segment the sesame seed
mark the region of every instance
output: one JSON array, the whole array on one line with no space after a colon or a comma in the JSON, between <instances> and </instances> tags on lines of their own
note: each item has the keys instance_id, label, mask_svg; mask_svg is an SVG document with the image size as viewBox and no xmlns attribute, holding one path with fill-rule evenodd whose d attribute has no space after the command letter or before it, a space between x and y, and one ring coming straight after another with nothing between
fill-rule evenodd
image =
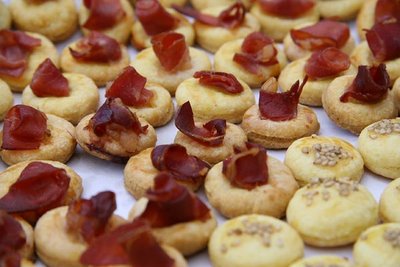
<instances>
[{"instance_id":1,"label":"sesame seed","mask_svg":"<svg viewBox=\"0 0 400 267\"><path fill-rule=\"evenodd\" d=\"M371 139L375 139L380 135L388 135L394 133L400 133L400 122L394 120L385 119L375 123L367 128L367 129L370 133L369 132L369 136Z\"/></svg>"},{"instance_id":2,"label":"sesame seed","mask_svg":"<svg viewBox=\"0 0 400 267\"><path fill-rule=\"evenodd\" d=\"M389 242L392 246L392 247L396 248L400 248L400 229L386 229L386 230L383 237L385 241Z\"/></svg>"}]
</instances>

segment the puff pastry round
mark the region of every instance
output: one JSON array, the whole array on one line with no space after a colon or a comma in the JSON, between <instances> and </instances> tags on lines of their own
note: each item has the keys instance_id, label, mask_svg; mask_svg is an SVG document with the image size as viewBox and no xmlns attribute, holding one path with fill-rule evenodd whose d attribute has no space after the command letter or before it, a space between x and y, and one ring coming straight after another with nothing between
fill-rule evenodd
<instances>
[{"instance_id":1,"label":"puff pastry round","mask_svg":"<svg viewBox=\"0 0 400 267\"><path fill-rule=\"evenodd\" d=\"M387 222L393 222L400 223L400 214L398 211L397 207L399 207L400 203L400 178L397 178L388 185L383 192L380 199L379 208L380 217L382 221Z\"/></svg>"},{"instance_id":2,"label":"puff pastry round","mask_svg":"<svg viewBox=\"0 0 400 267\"><path fill-rule=\"evenodd\" d=\"M378 0L366 0L362 6L361 10L360 11L357 16L356 22L357 30L358 34L362 41L366 39L366 34L363 29L370 29L373 27L375 20L375 10L376 4Z\"/></svg>"},{"instance_id":3,"label":"puff pastry round","mask_svg":"<svg viewBox=\"0 0 400 267\"><path fill-rule=\"evenodd\" d=\"M394 95L395 103L398 110L400 110L400 76L394 83L392 90Z\"/></svg>"},{"instance_id":4,"label":"puff pastry round","mask_svg":"<svg viewBox=\"0 0 400 267\"><path fill-rule=\"evenodd\" d=\"M352 264L345 258L340 257L336 256L326 255L320 255L302 259L288 266L291 267L343 267L352 267Z\"/></svg>"},{"instance_id":5,"label":"puff pastry round","mask_svg":"<svg viewBox=\"0 0 400 267\"><path fill-rule=\"evenodd\" d=\"M0 103L0 120L1 122L4 118L9 109L12 107L13 103L13 95L7 83L0 79L0 96L1 94Z\"/></svg>"},{"instance_id":6,"label":"puff pastry round","mask_svg":"<svg viewBox=\"0 0 400 267\"><path fill-rule=\"evenodd\" d=\"M225 6L225 7L235 3L237 1L235 0L190 0L191 5L196 9L198 10L202 10L206 8L218 6ZM252 4L252 0L241 0L241 1L245 6L246 8L250 8L250 7Z\"/></svg>"},{"instance_id":7,"label":"puff pastry round","mask_svg":"<svg viewBox=\"0 0 400 267\"><path fill-rule=\"evenodd\" d=\"M321 17L326 18L333 18L341 20L350 20L356 17L363 4L365 0L317 0L317 4Z\"/></svg>"},{"instance_id":8,"label":"puff pastry round","mask_svg":"<svg viewBox=\"0 0 400 267\"><path fill-rule=\"evenodd\" d=\"M7 6L1 1L0 2L0 29L7 29L11 27L11 16L10 11L9 11Z\"/></svg>"}]
</instances>

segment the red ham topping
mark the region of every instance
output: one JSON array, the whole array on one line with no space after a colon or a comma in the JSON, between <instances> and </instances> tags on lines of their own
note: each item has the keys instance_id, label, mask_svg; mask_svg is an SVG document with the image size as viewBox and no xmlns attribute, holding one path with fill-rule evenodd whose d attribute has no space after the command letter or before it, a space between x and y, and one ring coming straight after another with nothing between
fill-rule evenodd
<instances>
[{"instance_id":1,"label":"red ham topping","mask_svg":"<svg viewBox=\"0 0 400 267\"><path fill-rule=\"evenodd\" d=\"M317 50L322 49L328 47L333 47L340 48L344 46L348 40L350 36L350 32L349 28L347 24L335 21L328 20L324 20L310 26L305 27L298 29L292 29L290 32L291 37L295 44L307 50Z\"/></svg>"},{"instance_id":2,"label":"red ham topping","mask_svg":"<svg viewBox=\"0 0 400 267\"><path fill-rule=\"evenodd\" d=\"M170 173L166 172L162 172L155 177L154 182L154 188L147 191L145 196L149 199L145 211L137 218L146 220L150 223L151 227L156 228L165 227L180 223L188 222L198 220L204 221L210 218L210 211L206 205L192 192L182 185L178 184Z\"/></svg>"},{"instance_id":3,"label":"red ham topping","mask_svg":"<svg viewBox=\"0 0 400 267\"><path fill-rule=\"evenodd\" d=\"M145 86L147 79L139 74L133 67L129 66L124 69L124 70L113 82L111 86L107 89L106 96L108 98L120 98L123 103L128 106L139 107L148 106L153 96L153 92L145 88Z\"/></svg>"},{"instance_id":4,"label":"red ham topping","mask_svg":"<svg viewBox=\"0 0 400 267\"><path fill-rule=\"evenodd\" d=\"M114 99L107 99L105 103L103 104L92 118L89 124L97 136L104 136L107 132L107 127L118 128L122 131L125 130L131 130L138 135L147 133L147 125L142 127L138 118L135 113L133 113L124 105L120 99L116 98Z\"/></svg>"},{"instance_id":5,"label":"red ham topping","mask_svg":"<svg viewBox=\"0 0 400 267\"><path fill-rule=\"evenodd\" d=\"M96 266L121 265L126 264L131 266L146 267L171 267L175 266L174 260L170 258L153 237L150 226L146 221L140 220L136 220L131 223L123 225L110 232L103 235L90 244L89 248L81 255L80 262L85 265Z\"/></svg>"},{"instance_id":6,"label":"red ham topping","mask_svg":"<svg viewBox=\"0 0 400 267\"><path fill-rule=\"evenodd\" d=\"M64 169L54 167L50 164L39 162L32 162L27 165L20 175L17 181L11 185L7 194L0 199L0 208L10 213L19 215L20 216L31 223L36 222L39 217L47 211L62 205L68 189L70 181L70 178Z\"/></svg>"},{"instance_id":7,"label":"red ham topping","mask_svg":"<svg viewBox=\"0 0 400 267\"><path fill-rule=\"evenodd\" d=\"M355 78L349 88L347 88L343 95L339 98L341 102L349 102L351 98L367 103L376 103L382 100L386 95L389 89L390 85L390 79L384 64L381 64L377 67L358 66L358 72Z\"/></svg>"},{"instance_id":8,"label":"red ham topping","mask_svg":"<svg viewBox=\"0 0 400 267\"><path fill-rule=\"evenodd\" d=\"M375 23L393 22L394 21L400 22L400 1L398 0L378 0L376 4L375 11Z\"/></svg>"},{"instance_id":9,"label":"red ham topping","mask_svg":"<svg viewBox=\"0 0 400 267\"><path fill-rule=\"evenodd\" d=\"M254 74L260 74L260 66L268 66L273 65L278 63L277 57L277 51L273 44L273 40L269 37L259 32L254 32L246 37L241 47L241 53L235 53L233 60L244 68L248 71Z\"/></svg>"},{"instance_id":10,"label":"red ham topping","mask_svg":"<svg viewBox=\"0 0 400 267\"><path fill-rule=\"evenodd\" d=\"M125 17L125 13L121 4L120 0L84 0L83 2L86 8L89 9L89 17L83 25L84 28L95 31L100 30L104 30L113 26Z\"/></svg>"},{"instance_id":11,"label":"red ham topping","mask_svg":"<svg viewBox=\"0 0 400 267\"><path fill-rule=\"evenodd\" d=\"M211 71L198 71L200 72L196 72L193 76L194 78L198 78L201 85L208 86L212 86L216 88L225 93L236 94L243 92L243 87L239 82L234 75L228 73Z\"/></svg>"},{"instance_id":12,"label":"red ham topping","mask_svg":"<svg viewBox=\"0 0 400 267\"><path fill-rule=\"evenodd\" d=\"M69 48L71 54L76 60L84 62L91 62L108 63L120 60L122 56L121 48L119 44L116 40L105 35L99 32L90 32L90 34L80 40L77 44L77 51Z\"/></svg>"},{"instance_id":13,"label":"red ham topping","mask_svg":"<svg viewBox=\"0 0 400 267\"><path fill-rule=\"evenodd\" d=\"M301 16L312 9L315 5L315 0L259 0L258 2L261 8L264 12L279 16L291 18L297 18Z\"/></svg>"},{"instance_id":14,"label":"red ham topping","mask_svg":"<svg viewBox=\"0 0 400 267\"><path fill-rule=\"evenodd\" d=\"M260 116L262 120L263 119L275 121L285 121L293 119L297 117L297 108L302 90L306 83L308 79L307 75L303 81L301 86L298 80L291 88L288 92L276 93L270 92L267 90L260 90L259 103ZM269 86L275 86L272 82Z\"/></svg>"},{"instance_id":15,"label":"red ham topping","mask_svg":"<svg viewBox=\"0 0 400 267\"><path fill-rule=\"evenodd\" d=\"M91 243L95 238L103 234L109 220L116 208L115 194L110 191L106 191L97 194L90 199L81 199L76 201L69 205L67 216L66 215L68 230L79 233L87 243Z\"/></svg>"},{"instance_id":16,"label":"red ham topping","mask_svg":"<svg viewBox=\"0 0 400 267\"><path fill-rule=\"evenodd\" d=\"M323 50L315 51L307 61L305 67L305 72L310 78L314 79L327 77L331 76L336 75L341 72L347 70L351 64L349 56L345 53L338 49L334 47L328 47Z\"/></svg>"},{"instance_id":17,"label":"red ham topping","mask_svg":"<svg viewBox=\"0 0 400 267\"><path fill-rule=\"evenodd\" d=\"M27 66L28 57L31 52L37 47L41 45L41 40L36 38L31 37L23 32L19 31L13 31L4 29L0 31L0 75L3 75L13 77L20 77L24 72Z\"/></svg>"},{"instance_id":18,"label":"red ham topping","mask_svg":"<svg viewBox=\"0 0 400 267\"><path fill-rule=\"evenodd\" d=\"M223 168L222 172L225 176L231 183L233 185L240 188L251 190L258 186L265 185L268 181L268 174L267 157L266 150L260 146L255 144L247 143L247 149L243 151L236 151L235 155L223 161Z\"/></svg>"},{"instance_id":19,"label":"red ham topping","mask_svg":"<svg viewBox=\"0 0 400 267\"><path fill-rule=\"evenodd\" d=\"M194 156L188 155L185 147L177 144L170 145L162 145L156 146L153 150L151 154L151 158L153 166L160 171L168 171L179 181L194 184L201 184L204 180L207 173L210 168L210 165Z\"/></svg>"},{"instance_id":20,"label":"red ham topping","mask_svg":"<svg viewBox=\"0 0 400 267\"><path fill-rule=\"evenodd\" d=\"M203 24L231 29L238 27L244 22L246 10L244 6L241 2L237 2L221 12L218 17L212 16L213 15L204 14L190 7L182 7L177 5L173 5L173 8L179 12L185 15L192 17Z\"/></svg>"},{"instance_id":21,"label":"red ham topping","mask_svg":"<svg viewBox=\"0 0 400 267\"><path fill-rule=\"evenodd\" d=\"M179 20L165 10L165 8L160 4L158 0L139 0L136 4L136 13L137 17L146 33L151 36L164 32L174 30L179 22Z\"/></svg>"},{"instance_id":22,"label":"red ham topping","mask_svg":"<svg viewBox=\"0 0 400 267\"><path fill-rule=\"evenodd\" d=\"M185 38L182 34L173 32L165 32L167 33L162 33L155 36L151 40L153 49L156 55L164 69L168 71L173 72L180 69L184 66L190 62L190 58L189 51L188 47L185 41Z\"/></svg>"},{"instance_id":23,"label":"red ham topping","mask_svg":"<svg viewBox=\"0 0 400 267\"><path fill-rule=\"evenodd\" d=\"M367 30L366 37L369 47L372 53L377 60L381 62L398 58L400 57L400 21L395 23L379 24L374 25L371 30Z\"/></svg>"},{"instance_id":24,"label":"red ham topping","mask_svg":"<svg viewBox=\"0 0 400 267\"><path fill-rule=\"evenodd\" d=\"M47 134L47 118L45 114L29 106L21 105L16 105L9 110L5 118L4 123L3 132L2 149L11 150L25 150L38 149L45 138Z\"/></svg>"},{"instance_id":25,"label":"red ham topping","mask_svg":"<svg viewBox=\"0 0 400 267\"><path fill-rule=\"evenodd\" d=\"M68 84L68 80L64 77L59 69L53 64L51 60L47 58L43 63L41 63L34 73L30 86L34 94L39 97L44 97L53 96L60 97L69 96L69 92L70 90Z\"/></svg>"},{"instance_id":26,"label":"red ham topping","mask_svg":"<svg viewBox=\"0 0 400 267\"><path fill-rule=\"evenodd\" d=\"M226 126L226 120L218 119L212 120L206 123L201 127L196 127L193 117L193 112L189 101L188 101L182 105L177 114L175 121L175 125L180 131L194 140L204 145L209 146L218 146L222 144L225 136Z\"/></svg>"},{"instance_id":27,"label":"red ham topping","mask_svg":"<svg viewBox=\"0 0 400 267\"><path fill-rule=\"evenodd\" d=\"M25 245L26 241L26 236L21 225L15 218L8 214L4 211L0 211L0 266L9 267L20 267L21 255L17 252Z\"/></svg>"}]
</instances>

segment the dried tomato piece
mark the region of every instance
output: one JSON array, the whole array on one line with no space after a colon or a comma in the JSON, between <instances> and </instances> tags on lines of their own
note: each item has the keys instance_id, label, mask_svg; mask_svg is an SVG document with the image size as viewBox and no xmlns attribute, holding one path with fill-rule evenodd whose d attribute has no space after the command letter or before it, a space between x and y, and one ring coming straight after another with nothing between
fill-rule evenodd
<instances>
[{"instance_id":1,"label":"dried tomato piece","mask_svg":"<svg viewBox=\"0 0 400 267\"><path fill-rule=\"evenodd\" d=\"M236 94L243 92L243 87L239 82L234 75L228 73L211 71L198 71L200 72L196 72L193 76L194 78L198 78L201 85L214 87L219 90L225 93Z\"/></svg>"},{"instance_id":2,"label":"dried tomato piece","mask_svg":"<svg viewBox=\"0 0 400 267\"><path fill-rule=\"evenodd\" d=\"M89 17L83 25L83 27L93 31L104 30L110 28L114 26L126 16L126 14L121 4L120 0L84 0L83 3L85 7L89 9Z\"/></svg>"},{"instance_id":3,"label":"dried tomato piece","mask_svg":"<svg viewBox=\"0 0 400 267\"><path fill-rule=\"evenodd\" d=\"M400 57L400 21L395 23L376 24L369 30L367 30L366 37L369 47L372 53L377 60L381 62L398 58Z\"/></svg>"},{"instance_id":4,"label":"dried tomato piece","mask_svg":"<svg viewBox=\"0 0 400 267\"><path fill-rule=\"evenodd\" d=\"M20 265L21 257L18 252L25 245L26 241L26 236L24 231L20 223L12 216L3 211L0 210L0 266L11 267L19 267Z\"/></svg>"},{"instance_id":5,"label":"dried tomato piece","mask_svg":"<svg viewBox=\"0 0 400 267\"><path fill-rule=\"evenodd\" d=\"M286 17L291 18L297 18L301 16L312 9L316 4L314 0L259 0L258 2L261 8L265 13L269 13L278 16Z\"/></svg>"},{"instance_id":6,"label":"dried tomato piece","mask_svg":"<svg viewBox=\"0 0 400 267\"><path fill-rule=\"evenodd\" d=\"M375 23L393 22L394 21L400 22L400 1L396 0L378 0L375 7Z\"/></svg>"},{"instance_id":7,"label":"dried tomato piece","mask_svg":"<svg viewBox=\"0 0 400 267\"><path fill-rule=\"evenodd\" d=\"M47 118L45 114L29 106L21 105L16 105L9 110L4 120L3 132L2 149L11 150L25 150L38 149L47 135Z\"/></svg>"},{"instance_id":8,"label":"dried tomato piece","mask_svg":"<svg viewBox=\"0 0 400 267\"><path fill-rule=\"evenodd\" d=\"M349 56L345 53L338 49L333 47L328 47L328 48L321 50L313 52L311 56L307 61L305 67L305 72L310 78L315 79L327 77L339 74L339 73L348 69L351 64Z\"/></svg>"}]
</instances>

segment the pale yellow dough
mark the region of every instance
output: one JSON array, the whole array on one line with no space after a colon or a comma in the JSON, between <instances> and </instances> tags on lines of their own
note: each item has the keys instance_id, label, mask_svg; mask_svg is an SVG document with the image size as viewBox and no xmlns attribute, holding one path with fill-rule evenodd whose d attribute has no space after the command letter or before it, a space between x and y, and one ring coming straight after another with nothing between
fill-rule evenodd
<instances>
[{"instance_id":1,"label":"pale yellow dough","mask_svg":"<svg viewBox=\"0 0 400 267\"><path fill-rule=\"evenodd\" d=\"M26 241L25 242L24 246L20 249L20 255L24 258L32 260L34 256L34 235L32 226L27 222L21 218L18 217L14 218L19 222L24 232Z\"/></svg>"},{"instance_id":2,"label":"pale yellow dough","mask_svg":"<svg viewBox=\"0 0 400 267\"><path fill-rule=\"evenodd\" d=\"M393 222L400 223L400 213L397 208L400 204L400 178L397 178L388 185L383 192L380 198L379 209L380 217L383 222Z\"/></svg>"},{"instance_id":3,"label":"pale yellow dough","mask_svg":"<svg viewBox=\"0 0 400 267\"><path fill-rule=\"evenodd\" d=\"M398 110L400 110L400 76L394 83L392 90L394 95L395 103Z\"/></svg>"},{"instance_id":4,"label":"pale yellow dough","mask_svg":"<svg viewBox=\"0 0 400 267\"><path fill-rule=\"evenodd\" d=\"M223 6L228 7L235 3L238 0L190 0L190 2L194 8L198 10L202 10L210 7ZM253 0L241 0L241 1L245 6L248 10L251 7L252 3Z\"/></svg>"},{"instance_id":5,"label":"pale yellow dough","mask_svg":"<svg viewBox=\"0 0 400 267\"><path fill-rule=\"evenodd\" d=\"M365 0L317 0L317 4L321 17L329 19L331 18L348 21L356 17L363 4Z\"/></svg>"},{"instance_id":6,"label":"pale yellow dough","mask_svg":"<svg viewBox=\"0 0 400 267\"><path fill-rule=\"evenodd\" d=\"M22 103L33 107L45 113L55 115L67 120L73 124L76 125L83 117L96 111L99 100L99 94L98 89L94 82L89 78L82 74L72 73L64 73L64 77L68 80L68 84L70 89L69 96L63 97L39 97L34 94L30 86L27 86L23 92L22 97Z\"/></svg>"},{"instance_id":7,"label":"pale yellow dough","mask_svg":"<svg viewBox=\"0 0 400 267\"><path fill-rule=\"evenodd\" d=\"M233 58L236 53L241 53L241 47L244 39L238 39L226 43L221 46L215 54L214 61L214 67L216 71L221 71L231 73L243 81L252 88L259 88L268 78L273 77L277 77L288 62L282 50L275 46L278 52L277 57L278 63L270 66L260 66L261 74L254 74L248 71L243 67L239 64L233 61Z\"/></svg>"},{"instance_id":8,"label":"pale yellow dough","mask_svg":"<svg viewBox=\"0 0 400 267\"><path fill-rule=\"evenodd\" d=\"M4 118L9 109L12 107L13 103L13 95L7 83L6 83L0 79L0 96L1 94L0 101L0 120L1 122Z\"/></svg>"},{"instance_id":9,"label":"pale yellow dough","mask_svg":"<svg viewBox=\"0 0 400 267\"><path fill-rule=\"evenodd\" d=\"M40 33L48 38L52 41L61 41L71 36L75 31L78 25L78 14L75 6L75 2L71 0L63 0L45 1L41 3L32 3L28 0L10 0L10 9L15 26L20 30Z\"/></svg>"},{"instance_id":10,"label":"pale yellow dough","mask_svg":"<svg viewBox=\"0 0 400 267\"><path fill-rule=\"evenodd\" d=\"M8 150L4 149L0 150L0 155L2 159L6 164L10 165L29 160L49 160L58 161L64 163L68 161L73 154L76 146L75 133L75 128L71 123L59 117L50 114L46 114L47 118L47 129L50 135L45 138L38 149L28 150ZM0 144L1 146L3 134L0 131Z\"/></svg>"},{"instance_id":11,"label":"pale yellow dough","mask_svg":"<svg viewBox=\"0 0 400 267\"><path fill-rule=\"evenodd\" d=\"M223 92L216 88L209 86L200 85L198 79L193 78L189 78L179 85L175 95L178 106L182 105L189 100L193 111L194 117L200 120L224 119L232 123L238 123L242 121L243 114L255 103L254 95L248 85L238 79L243 88L243 92L236 94L232 94Z\"/></svg>"},{"instance_id":12,"label":"pale yellow dough","mask_svg":"<svg viewBox=\"0 0 400 267\"><path fill-rule=\"evenodd\" d=\"M250 214L262 214L280 218L284 216L288 203L298 188L298 185L293 176L289 168L275 158L268 156L267 162L268 170L268 180L267 184L255 187L251 190L244 189L234 186L222 172L223 163L221 162L214 166L209 172L206 177L205 184L205 191L210 204L224 216L228 218L233 218L241 215Z\"/></svg>"},{"instance_id":13,"label":"pale yellow dough","mask_svg":"<svg viewBox=\"0 0 400 267\"><path fill-rule=\"evenodd\" d=\"M370 228L361 234L354 246L353 253L353 257L356 267L398 267L400 262L400 248L399 244L400 236L400 223L389 223L375 226Z\"/></svg>"},{"instance_id":14,"label":"pale yellow dough","mask_svg":"<svg viewBox=\"0 0 400 267\"><path fill-rule=\"evenodd\" d=\"M117 40L118 41L123 44L128 41L130 35L130 31L131 27L134 22L134 14L133 9L128 0L119 0L125 13L125 16L113 26L104 30L101 30L102 33ZM83 27L83 25L87 20L89 16L89 10L82 3L79 12L79 24L81 25L81 29L84 35L88 35L91 31Z\"/></svg>"},{"instance_id":15,"label":"pale yellow dough","mask_svg":"<svg viewBox=\"0 0 400 267\"><path fill-rule=\"evenodd\" d=\"M7 29L11 27L11 16L10 12L8 8L3 2L4 1L0 1L0 29Z\"/></svg>"},{"instance_id":16,"label":"pale yellow dough","mask_svg":"<svg viewBox=\"0 0 400 267\"><path fill-rule=\"evenodd\" d=\"M361 40L365 40L366 38L366 33L363 29L371 29L373 26L375 22L375 10L376 4L378 0L365 0L364 4L363 4L361 9L357 16L356 23L357 28L357 32Z\"/></svg>"},{"instance_id":17,"label":"pale yellow dough","mask_svg":"<svg viewBox=\"0 0 400 267\"><path fill-rule=\"evenodd\" d=\"M304 249L304 244L297 232L285 222L272 217L261 215L245 215L227 221L216 229L211 237L208 248L211 261L214 267L286 267L297 260L303 257Z\"/></svg>"},{"instance_id":18,"label":"pale yellow dough","mask_svg":"<svg viewBox=\"0 0 400 267\"><path fill-rule=\"evenodd\" d=\"M291 267L353 267L349 260L346 259L341 257L328 255L320 255L302 259L288 266Z\"/></svg>"},{"instance_id":19,"label":"pale yellow dough","mask_svg":"<svg viewBox=\"0 0 400 267\"><path fill-rule=\"evenodd\" d=\"M359 181L364 173L364 163L361 155L351 144L344 140L334 137L314 136L299 139L292 143L286 152L284 163L290 168L300 185L305 185L311 182L315 178L321 178L325 179L332 178L348 177L352 180ZM316 164L318 154L322 153L314 149L314 147L319 145L323 146L334 146L337 148L342 148L343 153L341 154L347 153L347 158L337 156L332 158L333 161L337 161L335 165L329 167L329 164L323 165L320 163Z\"/></svg>"},{"instance_id":20,"label":"pale yellow dough","mask_svg":"<svg viewBox=\"0 0 400 267\"><path fill-rule=\"evenodd\" d=\"M372 194L363 186L354 181L338 178L340 179L316 179L311 183L297 191L288 206L286 216L288 222L293 228L297 230L306 244L318 247L335 247L350 244L356 241L360 234L368 228L378 223L378 206Z\"/></svg>"}]
</instances>

